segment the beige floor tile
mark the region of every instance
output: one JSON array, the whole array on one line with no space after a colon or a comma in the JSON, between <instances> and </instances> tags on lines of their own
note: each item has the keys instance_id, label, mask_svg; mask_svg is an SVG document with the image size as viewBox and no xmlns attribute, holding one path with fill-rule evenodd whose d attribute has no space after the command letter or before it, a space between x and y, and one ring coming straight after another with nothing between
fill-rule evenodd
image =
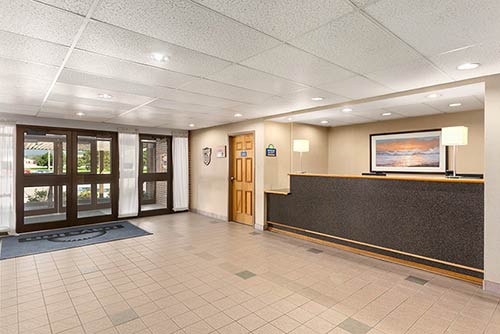
<instances>
[{"instance_id":1,"label":"beige floor tile","mask_svg":"<svg viewBox=\"0 0 500 334\"><path fill-rule=\"evenodd\" d=\"M39 333L104 333L108 334L141 333L163 334L178 333L246 333L269 334L286 332L295 334L310 333L354 334L341 325L352 316L350 325L371 334L500 334L500 298L483 292L477 286L437 275L267 232L252 235L251 227L223 222L212 223L213 219L187 213L130 220L155 234L150 236L128 239L15 259L0 261L0 334ZM409 275L428 280L424 286L405 280ZM246 271L257 274L247 280L234 274ZM322 253L316 254L306 251L311 248L322 249ZM355 327L356 320L366 325Z\"/></svg>"}]
</instances>

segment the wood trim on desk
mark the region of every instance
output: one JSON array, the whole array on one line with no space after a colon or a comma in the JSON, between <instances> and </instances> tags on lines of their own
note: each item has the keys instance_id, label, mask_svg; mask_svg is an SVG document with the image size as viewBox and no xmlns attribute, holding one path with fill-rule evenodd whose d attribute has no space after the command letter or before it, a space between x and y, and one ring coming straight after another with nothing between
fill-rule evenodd
<instances>
[{"instance_id":1,"label":"wood trim on desk","mask_svg":"<svg viewBox=\"0 0 500 334\"><path fill-rule=\"evenodd\" d=\"M438 182L451 183L465 183L484 184L484 179L450 179L446 178L418 177L414 177L392 176L376 176L354 175L325 174L303 173L289 173L290 176L296 176L319 177L344 178L363 179L389 180L408 181Z\"/></svg>"},{"instance_id":2,"label":"wood trim on desk","mask_svg":"<svg viewBox=\"0 0 500 334\"><path fill-rule=\"evenodd\" d=\"M447 270L410 261L405 260L360 249L343 245L333 242L323 240L292 232L281 229L268 225L267 230L273 232L282 234L319 244L328 246L377 259L395 263L418 269L424 270L430 272L435 273L480 285L483 283L483 279L476 277ZM278 226L279 224L268 222L269 224ZM294 229L294 228L286 225L282 225L288 228Z\"/></svg>"},{"instance_id":3,"label":"wood trim on desk","mask_svg":"<svg viewBox=\"0 0 500 334\"><path fill-rule=\"evenodd\" d=\"M445 265L463 269L480 273L484 273L484 270L445 261L427 257L402 251L375 245L358 241L331 235L323 233L300 228L287 225L270 221L266 223L273 225L279 226L295 230L308 233L339 240L351 243L378 249L385 251L399 254L437 263L443 264Z\"/></svg>"},{"instance_id":4,"label":"wood trim on desk","mask_svg":"<svg viewBox=\"0 0 500 334\"><path fill-rule=\"evenodd\" d=\"M289 190L288 192L276 190L264 190L264 193L272 194L285 195L285 196L290 194Z\"/></svg>"}]
</instances>

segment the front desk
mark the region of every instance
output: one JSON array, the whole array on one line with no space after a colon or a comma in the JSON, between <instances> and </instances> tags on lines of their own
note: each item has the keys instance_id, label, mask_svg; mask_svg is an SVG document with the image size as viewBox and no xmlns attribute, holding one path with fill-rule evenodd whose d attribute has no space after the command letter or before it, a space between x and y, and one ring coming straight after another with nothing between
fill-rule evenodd
<instances>
[{"instance_id":1,"label":"front desk","mask_svg":"<svg viewBox=\"0 0 500 334\"><path fill-rule=\"evenodd\" d=\"M279 232L399 263L412 266L479 283L483 279L484 180L431 178L322 175L312 174L290 174L290 190L267 191L267 221L269 230Z\"/></svg>"}]
</instances>

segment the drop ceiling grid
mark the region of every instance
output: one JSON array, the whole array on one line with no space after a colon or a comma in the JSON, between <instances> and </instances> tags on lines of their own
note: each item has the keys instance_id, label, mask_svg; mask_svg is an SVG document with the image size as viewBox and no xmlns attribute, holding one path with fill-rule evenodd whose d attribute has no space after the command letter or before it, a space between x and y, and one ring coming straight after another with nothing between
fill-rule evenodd
<instances>
[{"instance_id":1,"label":"drop ceiling grid","mask_svg":"<svg viewBox=\"0 0 500 334\"><path fill-rule=\"evenodd\" d=\"M227 15L227 13L221 12L218 17L223 19L224 23L229 18L235 22L237 21L247 28L240 28L246 31L250 30L254 30L256 34L260 33L267 36L269 44L262 43L270 47L262 47L258 52L251 56L235 62L227 59L233 57L226 55L219 54L217 55L209 55L205 50L205 54L199 50L192 50L183 45L176 45L166 40L165 43L169 44L173 47L177 47L193 55L197 55L204 59L211 59L215 65L215 70L208 73L204 73L198 77L195 76L195 80L184 83L181 83L177 88L177 92L191 92L190 87L191 83L201 82L203 83L206 77L213 76L216 81L217 79L217 73L221 73L233 64L237 63L243 67L251 69L258 72L264 73L271 77L263 76L270 79L269 83L273 84L272 78L276 78L276 82L282 82L283 79L302 85L306 89L314 88L325 89L324 85L316 84L313 82L302 82L297 80L297 78L290 78L290 76L286 76L286 73L273 71L251 63L249 59L255 58L272 50L286 46L300 52L304 50L288 43L283 43L287 38L294 39L298 38L315 30L322 29L320 28L346 17L347 16L357 12L361 11L378 22L380 22L379 18L373 17L370 10L371 6L380 6L392 2L387 0L374 1L354 0L355 6L362 6L367 4L368 6L361 9L357 7L350 11L346 10L346 11L334 17L330 20L324 20L317 26L310 26L311 29L302 29L299 34L293 34L288 36L282 35L273 35L273 31L264 31L265 29L255 27L247 22L241 22L234 18ZM48 9L43 12L57 11L56 7L61 7L62 12L66 11L74 16L79 17L85 14L82 10L86 5L81 1L71 1L49 0L44 1L36 1L36 6L48 7ZM203 3L207 1L199 0L201 1L190 1L196 4L197 9L196 12L203 17L213 20L215 16L213 14L217 11L212 8L208 9ZM110 22L99 22L96 20L103 21L101 17L93 17L89 24L91 27L94 22L102 24L107 27L105 28L112 27L116 29L121 29L144 36L146 38L156 38L159 36L149 36L149 34L144 34L143 30L137 32L121 26L117 27ZM236 101L239 102L244 102L239 104L243 106L246 104L255 105L257 109L260 106L265 107L265 104L260 104L261 100L257 98L251 98L244 101ZM378 83L377 78L370 74L353 72L352 70L349 71L345 71L354 75L358 74L360 77L375 83ZM249 94L253 94L251 90L246 87L241 86L247 86L244 82L230 82L230 86L236 90L238 88L243 89L238 91L247 90ZM35 36L44 38L44 34L37 34L29 29L20 27L18 32L19 32L27 36ZM330 60L323 57L319 57L316 54L305 51L316 61L324 61L325 63L338 66L338 65ZM278 97L282 98L285 96L289 95L288 90L277 90L270 93L270 97ZM133 62L133 57L127 56L120 58L118 54L110 55L105 53L104 56L113 56L117 59L123 59L124 62ZM49 37L45 37L53 42L56 41L62 41L63 39L57 36L53 36L49 33L45 33ZM112 0L103 0L100 5L109 5L116 4L119 2ZM28 1L16 0L14 1L9 1L10 4L24 4ZM180 67L174 70L174 73L177 69L181 73L185 73L192 76L194 73L186 73L187 70ZM385 29L398 37L400 36L398 32L394 33L391 30L381 23ZM211 95L211 92L205 92L204 95L216 98L221 98L221 96ZM135 3L143 6L143 7L148 5L148 3L141 1L136 1ZM213 13L211 14L203 14L203 11L198 10L200 8ZM275 38L279 43L271 43L269 39ZM352 6L351 1L345 0L339 0L338 2L344 1ZM82 39L86 38L87 29L82 35ZM122 18L115 18L114 19L120 22L124 22ZM406 40L400 38L401 42L413 46L405 41ZM159 66L159 68L170 70L168 66L164 67ZM218 53L223 52L224 48L215 51ZM394 87L388 87L389 91L394 91ZM34 11L32 9L28 14L32 16ZM382 82L381 87L387 87L387 85ZM342 95L342 97L355 98L351 96ZM228 23L228 26L234 26L234 23ZM228 84L228 80L224 80L224 85ZM421 52L418 56L426 57ZM87 45L86 47L82 47L82 49L86 49L90 47ZM222 99L228 99L229 95L227 95ZM336 93L333 89L327 91ZM26 60L26 57L24 61L33 61L33 59ZM0 25L0 30L5 27ZM258 79L253 87L258 84ZM73 13L81 14L79 16L73 14ZM182 32L180 26L178 32ZM187 15L184 11L182 15ZM220 86L222 90L225 86ZM182 1L182 3L187 3L186 1ZM250 1L252 4L256 1ZM149 64L150 66L155 67L154 65ZM338 67L342 69L344 67L340 66ZM231 85L237 83L240 85ZM0 1L4 2L7 0L2 0ZM151 89L149 90L153 91L156 89ZM98 11L101 7L99 5ZM226 36L223 38L230 38ZM202 43L201 46L206 45ZM442 78L440 82L444 81ZM371 94L367 92L368 96ZM185 10L184 7L181 11ZM198 4L202 2L202 5ZM189 5L185 5L190 8ZM60 12L58 15L62 15ZM364 76L368 74L368 77ZM339 85L343 85L340 82ZM321 103L317 104L321 106ZM109 88L114 89L111 87L107 87ZM327 0L322 0L328 2ZM78 3L80 7L77 6ZM4 56L0 53L2 57Z\"/></svg>"}]
</instances>

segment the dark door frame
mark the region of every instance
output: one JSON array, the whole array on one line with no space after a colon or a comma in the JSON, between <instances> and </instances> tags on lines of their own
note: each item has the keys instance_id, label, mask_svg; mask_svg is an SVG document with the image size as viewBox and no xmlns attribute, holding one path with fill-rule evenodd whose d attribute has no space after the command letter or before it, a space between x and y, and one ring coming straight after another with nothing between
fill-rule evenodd
<instances>
[{"instance_id":1,"label":"dark door frame","mask_svg":"<svg viewBox=\"0 0 500 334\"><path fill-rule=\"evenodd\" d=\"M116 132L85 130L66 128L23 125L17 125L16 133L16 231L19 233L73 226L116 220L118 216L119 184L118 140ZM66 174L61 175L49 174L24 174L24 135L27 130L66 135ZM34 186L61 186L66 184L66 220L43 223L24 224L24 188ZM111 151L111 174L100 175L96 174L77 175L77 136L82 134L97 136L102 135L112 138ZM112 214L102 216L77 219L77 185L83 183L109 183L111 188L111 200Z\"/></svg>"},{"instance_id":2,"label":"dark door frame","mask_svg":"<svg viewBox=\"0 0 500 334\"><path fill-rule=\"evenodd\" d=\"M173 172L172 149L172 136L163 135L141 134L139 136L139 166L138 189L138 199L139 207L138 216L141 217L166 214L170 214L173 213ZM144 164L143 157L142 140L155 140L159 138L163 138L167 140L167 150L168 160L166 173L143 173ZM144 182L154 182L157 181L167 181L167 208L162 209L142 211L142 203L147 204L143 200L142 191Z\"/></svg>"}]
</instances>

